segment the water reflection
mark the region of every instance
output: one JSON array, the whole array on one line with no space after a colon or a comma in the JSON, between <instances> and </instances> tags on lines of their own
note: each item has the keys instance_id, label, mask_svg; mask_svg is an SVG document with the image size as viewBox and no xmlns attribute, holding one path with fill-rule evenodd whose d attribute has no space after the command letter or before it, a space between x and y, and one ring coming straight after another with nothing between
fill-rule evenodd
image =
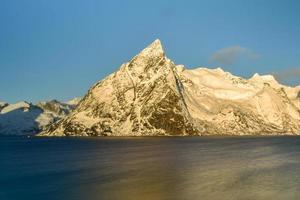
<instances>
[{"instance_id":1,"label":"water reflection","mask_svg":"<svg viewBox=\"0 0 300 200\"><path fill-rule=\"evenodd\" d=\"M189 138L91 138L80 139L74 138L47 139L43 138L25 139L16 138L9 141L1 140L0 146L4 147L0 151L5 161L0 167L1 172L7 172L0 175L0 199L15 199L19 197L33 199L93 199L223 199L300 199L300 138L294 137L256 137L235 138L227 137L223 138L193 137Z\"/></svg>"}]
</instances>

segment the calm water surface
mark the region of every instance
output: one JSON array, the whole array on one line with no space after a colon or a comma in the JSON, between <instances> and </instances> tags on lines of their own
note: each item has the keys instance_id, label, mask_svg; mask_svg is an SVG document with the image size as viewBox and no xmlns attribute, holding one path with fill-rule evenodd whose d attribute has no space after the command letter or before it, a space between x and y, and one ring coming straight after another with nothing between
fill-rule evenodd
<instances>
[{"instance_id":1,"label":"calm water surface","mask_svg":"<svg viewBox=\"0 0 300 200\"><path fill-rule=\"evenodd\" d=\"M111 199L115 200L140 199L144 200L151 199L175 199L228 200L291 199L300 200L300 137L216 137L136 138L35 138L13 137L0 137L0 200L34 199L43 200Z\"/></svg>"}]
</instances>

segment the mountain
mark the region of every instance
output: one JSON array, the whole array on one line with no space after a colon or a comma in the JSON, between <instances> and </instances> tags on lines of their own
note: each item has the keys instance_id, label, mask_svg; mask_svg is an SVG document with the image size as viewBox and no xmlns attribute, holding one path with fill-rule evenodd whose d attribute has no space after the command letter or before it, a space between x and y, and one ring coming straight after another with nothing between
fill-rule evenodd
<instances>
[{"instance_id":1,"label":"mountain","mask_svg":"<svg viewBox=\"0 0 300 200\"><path fill-rule=\"evenodd\" d=\"M300 98L299 87L293 88L279 84L272 75L256 75L249 79L244 79L233 75L219 68L215 69L200 68L189 70L181 65L176 65L166 57L160 41L156 40L128 62L120 66L119 70L92 86L75 110L66 117L51 125L39 135L44 136L128 136L191 135L267 135L300 134Z\"/></svg>"},{"instance_id":2,"label":"mountain","mask_svg":"<svg viewBox=\"0 0 300 200\"><path fill-rule=\"evenodd\" d=\"M8 105L7 103L3 102L0 101L0 113L2 109Z\"/></svg>"},{"instance_id":3,"label":"mountain","mask_svg":"<svg viewBox=\"0 0 300 200\"><path fill-rule=\"evenodd\" d=\"M68 115L70 111L74 109L74 104L70 105L68 104L62 103L56 100L53 100L48 102L41 102L35 105L24 101L13 104L1 103L0 101L0 135L32 135L38 133L50 124L55 122L60 119Z\"/></svg>"},{"instance_id":4,"label":"mountain","mask_svg":"<svg viewBox=\"0 0 300 200\"><path fill-rule=\"evenodd\" d=\"M68 115L73 108L73 105L75 104L62 103L56 100L50 100L52 101L44 102L38 102L36 106L40 108L46 112L53 113L54 113L59 116L64 116Z\"/></svg>"}]
</instances>

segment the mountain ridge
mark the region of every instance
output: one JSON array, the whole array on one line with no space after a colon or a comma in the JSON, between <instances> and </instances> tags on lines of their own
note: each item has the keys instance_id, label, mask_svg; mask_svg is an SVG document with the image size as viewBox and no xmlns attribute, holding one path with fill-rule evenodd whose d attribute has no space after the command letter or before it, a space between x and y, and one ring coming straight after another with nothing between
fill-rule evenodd
<instances>
[{"instance_id":1,"label":"mountain ridge","mask_svg":"<svg viewBox=\"0 0 300 200\"><path fill-rule=\"evenodd\" d=\"M255 75L249 79L240 78L224 71L220 68L214 69L201 68L193 69L186 69L181 65L177 65L167 58L160 41L156 40L126 63L122 64L118 70L92 86L74 111L64 118L53 124L46 130L39 134L39 136L150 136L165 135L169 136L176 135L278 135L287 134L291 135L300 134L299 87L290 87L281 85L270 75Z\"/></svg>"},{"instance_id":2,"label":"mountain ridge","mask_svg":"<svg viewBox=\"0 0 300 200\"><path fill-rule=\"evenodd\" d=\"M0 135L33 135L38 133L45 128L50 124L55 122L60 119L68 115L76 106L75 104L62 103L56 100L52 100L45 102L41 102L34 104L24 101L19 102L11 104L0 102Z\"/></svg>"}]
</instances>

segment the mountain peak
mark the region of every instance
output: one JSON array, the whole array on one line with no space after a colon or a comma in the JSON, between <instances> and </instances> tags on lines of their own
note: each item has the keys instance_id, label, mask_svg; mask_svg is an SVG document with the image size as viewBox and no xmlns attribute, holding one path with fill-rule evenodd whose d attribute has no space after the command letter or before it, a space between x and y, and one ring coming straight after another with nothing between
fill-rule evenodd
<instances>
[{"instance_id":1,"label":"mountain peak","mask_svg":"<svg viewBox=\"0 0 300 200\"><path fill-rule=\"evenodd\" d=\"M163 48L160 40L159 39L155 39L147 48L151 48L159 50L163 50Z\"/></svg>"},{"instance_id":2,"label":"mountain peak","mask_svg":"<svg viewBox=\"0 0 300 200\"><path fill-rule=\"evenodd\" d=\"M160 40L157 39L149 45L138 54L130 61L128 65L128 69L129 71L133 70L134 72L134 74L139 74L139 75L143 73L149 69L153 69L151 68L154 67L165 58L165 54L162 46Z\"/></svg>"},{"instance_id":3,"label":"mountain peak","mask_svg":"<svg viewBox=\"0 0 300 200\"><path fill-rule=\"evenodd\" d=\"M149 57L157 56L158 57L164 56L164 51L161 43L159 39L157 39L154 41L143 50L140 52L138 56Z\"/></svg>"},{"instance_id":4,"label":"mountain peak","mask_svg":"<svg viewBox=\"0 0 300 200\"><path fill-rule=\"evenodd\" d=\"M258 80L264 82L272 84L275 88L276 87L280 85L277 81L274 76L269 74L263 75L261 75L257 73L255 73L250 79L254 80Z\"/></svg>"}]
</instances>

